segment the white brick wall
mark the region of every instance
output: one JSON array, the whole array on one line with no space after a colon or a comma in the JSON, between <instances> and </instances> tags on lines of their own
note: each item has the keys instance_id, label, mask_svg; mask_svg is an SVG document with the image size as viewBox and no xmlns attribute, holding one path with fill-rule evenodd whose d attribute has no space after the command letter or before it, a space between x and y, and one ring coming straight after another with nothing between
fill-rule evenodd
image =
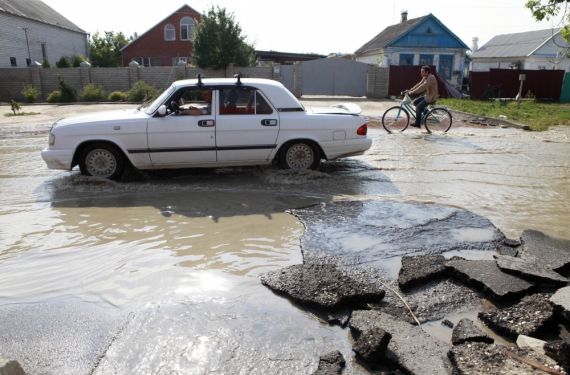
<instances>
[{"instance_id":1,"label":"white brick wall","mask_svg":"<svg viewBox=\"0 0 570 375\"><path fill-rule=\"evenodd\" d=\"M32 61L37 61L43 63L41 43L46 43L48 60L53 67L62 55L68 57L80 54L87 57L88 51L87 35L81 33L68 30L19 17L0 13L0 68L11 68L10 57L15 57L17 62L17 68L26 68L26 58L28 58L28 45L29 44L30 53ZM22 28L28 27L28 43L26 43L26 33Z\"/></svg>"}]
</instances>

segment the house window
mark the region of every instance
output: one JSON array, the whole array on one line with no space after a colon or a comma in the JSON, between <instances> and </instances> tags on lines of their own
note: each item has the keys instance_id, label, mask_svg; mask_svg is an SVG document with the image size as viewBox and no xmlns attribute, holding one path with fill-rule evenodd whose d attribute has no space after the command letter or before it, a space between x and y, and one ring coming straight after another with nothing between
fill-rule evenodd
<instances>
[{"instance_id":1,"label":"house window","mask_svg":"<svg viewBox=\"0 0 570 375\"><path fill-rule=\"evenodd\" d=\"M41 42L41 49L42 53L43 61L48 61L47 48L46 43Z\"/></svg>"},{"instance_id":2,"label":"house window","mask_svg":"<svg viewBox=\"0 0 570 375\"><path fill-rule=\"evenodd\" d=\"M160 66L160 62L159 58L153 57L136 57L138 58L133 58L133 61L137 62L140 66L149 67Z\"/></svg>"},{"instance_id":3,"label":"house window","mask_svg":"<svg viewBox=\"0 0 570 375\"><path fill-rule=\"evenodd\" d=\"M427 65L428 66L432 66L433 64L433 55L420 55L420 60L419 64L423 66Z\"/></svg>"},{"instance_id":4,"label":"house window","mask_svg":"<svg viewBox=\"0 0 570 375\"><path fill-rule=\"evenodd\" d=\"M195 24L193 20L189 17L183 17L180 23L180 29L181 33L180 35L181 40L191 40L193 34L195 29Z\"/></svg>"},{"instance_id":5,"label":"house window","mask_svg":"<svg viewBox=\"0 0 570 375\"><path fill-rule=\"evenodd\" d=\"M440 76L447 80L451 80L452 74L453 60L453 56L449 56L441 55L439 61L439 72L438 72Z\"/></svg>"},{"instance_id":6,"label":"house window","mask_svg":"<svg viewBox=\"0 0 570 375\"><path fill-rule=\"evenodd\" d=\"M173 25L167 24L164 29L165 40L168 41L174 41L175 39L175 29Z\"/></svg>"},{"instance_id":7,"label":"house window","mask_svg":"<svg viewBox=\"0 0 570 375\"><path fill-rule=\"evenodd\" d=\"M16 58L14 57L10 57L10 62L12 67L16 67L17 65Z\"/></svg>"},{"instance_id":8,"label":"house window","mask_svg":"<svg viewBox=\"0 0 570 375\"><path fill-rule=\"evenodd\" d=\"M187 65L190 60L191 62L190 57L175 57L173 58L172 59L172 64L173 66L177 66L179 61L184 61Z\"/></svg>"},{"instance_id":9,"label":"house window","mask_svg":"<svg viewBox=\"0 0 570 375\"><path fill-rule=\"evenodd\" d=\"M412 54L401 54L400 57L400 61L399 65L403 66L408 65L413 65L414 55Z\"/></svg>"}]
</instances>

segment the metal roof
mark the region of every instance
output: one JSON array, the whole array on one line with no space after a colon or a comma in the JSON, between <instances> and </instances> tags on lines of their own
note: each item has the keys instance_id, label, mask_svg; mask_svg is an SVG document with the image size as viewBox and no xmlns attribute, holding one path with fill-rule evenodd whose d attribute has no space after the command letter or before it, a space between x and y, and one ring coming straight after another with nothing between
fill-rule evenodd
<instances>
[{"instance_id":1,"label":"metal roof","mask_svg":"<svg viewBox=\"0 0 570 375\"><path fill-rule=\"evenodd\" d=\"M11 15L24 18L31 20L82 33L87 34L86 32L73 23L40 0L0 0L0 12Z\"/></svg>"},{"instance_id":2,"label":"metal roof","mask_svg":"<svg viewBox=\"0 0 570 375\"><path fill-rule=\"evenodd\" d=\"M395 24L386 28L375 37L371 40L358 49L355 54L365 53L366 52L375 50L384 49L389 43L393 41L428 17L427 15L422 17L416 18L408 20L402 23Z\"/></svg>"},{"instance_id":3,"label":"metal roof","mask_svg":"<svg viewBox=\"0 0 570 375\"><path fill-rule=\"evenodd\" d=\"M517 57L530 56L536 50L560 32L561 28L551 29L500 35L494 37L472 54L472 58L484 58L507 57Z\"/></svg>"}]
</instances>

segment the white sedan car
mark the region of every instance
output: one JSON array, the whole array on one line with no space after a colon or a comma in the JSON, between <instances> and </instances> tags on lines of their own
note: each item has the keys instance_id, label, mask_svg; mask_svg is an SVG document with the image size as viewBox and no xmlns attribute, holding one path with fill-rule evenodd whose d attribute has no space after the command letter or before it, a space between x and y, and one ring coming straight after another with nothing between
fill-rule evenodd
<instances>
[{"instance_id":1,"label":"white sedan car","mask_svg":"<svg viewBox=\"0 0 570 375\"><path fill-rule=\"evenodd\" d=\"M272 80L239 78L199 79L177 81L147 107L90 114L62 119L55 123L49 135L49 145L41 154L49 169L71 170L77 164L84 175L113 179L118 178L128 164L140 169L152 169L243 166L271 164L276 159L282 168L299 169L317 169L322 158L329 160L362 154L371 147L372 141L367 135L367 126L356 104L342 103L326 108L306 108L280 83Z\"/></svg>"}]
</instances>

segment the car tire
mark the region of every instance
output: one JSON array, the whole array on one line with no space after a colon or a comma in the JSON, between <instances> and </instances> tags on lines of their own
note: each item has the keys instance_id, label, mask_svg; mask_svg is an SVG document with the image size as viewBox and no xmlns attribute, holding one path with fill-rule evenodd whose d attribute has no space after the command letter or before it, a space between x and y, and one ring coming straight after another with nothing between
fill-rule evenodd
<instances>
[{"instance_id":1,"label":"car tire","mask_svg":"<svg viewBox=\"0 0 570 375\"><path fill-rule=\"evenodd\" d=\"M116 147L110 144L101 144L97 143L89 146L82 151L80 156L79 165L81 173L86 176L93 176L113 180L115 180L120 177L123 172L124 166L124 159L120 150Z\"/></svg>"},{"instance_id":2,"label":"car tire","mask_svg":"<svg viewBox=\"0 0 570 375\"><path fill-rule=\"evenodd\" d=\"M316 170L319 166L321 157L319 149L314 143L306 141L300 141L296 142L292 142L285 145L280 149L279 156L279 166L284 169L301 170L305 170L309 169Z\"/></svg>"}]
</instances>

